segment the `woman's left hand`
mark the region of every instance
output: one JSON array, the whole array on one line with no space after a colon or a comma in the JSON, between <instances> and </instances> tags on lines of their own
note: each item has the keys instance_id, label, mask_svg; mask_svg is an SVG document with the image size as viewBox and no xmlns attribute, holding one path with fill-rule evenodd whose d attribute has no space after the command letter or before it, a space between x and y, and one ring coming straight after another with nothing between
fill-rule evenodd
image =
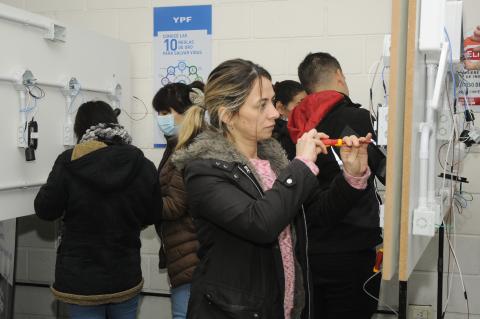
<instances>
[{"instance_id":1,"label":"woman's left hand","mask_svg":"<svg viewBox=\"0 0 480 319\"><path fill-rule=\"evenodd\" d=\"M360 177L364 175L367 170L368 166L368 156L367 149L368 145L371 141L372 134L368 133L366 137L347 136L343 138L344 146L341 147L340 151L340 155L344 165L344 170L349 174L356 177Z\"/></svg>"}]
</instances>

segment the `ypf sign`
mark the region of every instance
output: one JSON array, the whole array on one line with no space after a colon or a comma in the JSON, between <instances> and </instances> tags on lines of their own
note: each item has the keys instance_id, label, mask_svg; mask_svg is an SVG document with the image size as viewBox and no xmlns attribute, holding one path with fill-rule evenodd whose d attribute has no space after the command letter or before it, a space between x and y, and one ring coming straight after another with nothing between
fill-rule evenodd
<instances>
[{"instance_id":1,"label":"ypf sign","mask_svg":"<svg viewBox=\"0 0 480 319\"><path fill-rule=\"evenodd\" d=\"M205 82L211 70L212 58L212 5L197 5L192 6L154 7L153 43L154 51L154 88L155 92L166 84L178 82L188 84L194 81L200 81ZM165 148L166 143L154 117L154 148Z\"/></svg>"}]
</instances>

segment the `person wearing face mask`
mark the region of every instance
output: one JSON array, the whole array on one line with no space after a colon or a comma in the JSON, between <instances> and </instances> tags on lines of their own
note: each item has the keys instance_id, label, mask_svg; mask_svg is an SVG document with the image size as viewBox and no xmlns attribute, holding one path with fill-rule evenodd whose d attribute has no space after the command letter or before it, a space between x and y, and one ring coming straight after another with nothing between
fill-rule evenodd
<instances>
[{"instance_id":1,"label":"person wearing face mask","mask_svg":"<svg viewBox=\"0 0 480 319\"><path fill-rule=\"evenodd\" d=\"M276 82L273 87L275 93L274 104L280 116L275 122L275 126L272 135L276 140L278 140L287 154L288 159L291 160L295 157L295 145L291 139L287 128L288 118L291 112L296 106L297 104L301 102L306 95L306 93L303 87L299 82L291 80L285 80L280 82Z\"/></svg>"},{"instance_id":2,"label":"person wearing face mask","mask_svg":"<svg viewBox=\"0 0 480 319\"><path fill-rule=\"evenodd\" d=\"M159 254L159 268L167 268L171 289L172 319L185 319L190 292L190 284L193 272L198 262L198 258L196 254L198 243L192 219L188 212L186 201L186 196L182 173L173 166L170 159L177 142L177 136L179 128L183 122L184 112L188 110L197 97L203 93L198 89L193 89L184 83L171 83L161 88L155 96L152 103L155 110L158 114L157 118L159 127L166 137L167 145L162 159L158 168L160 185L162 191L163 209L161 215L161 222L155 225L157 232L161 239L161 248Z\"/></svg>"}]
</instances>

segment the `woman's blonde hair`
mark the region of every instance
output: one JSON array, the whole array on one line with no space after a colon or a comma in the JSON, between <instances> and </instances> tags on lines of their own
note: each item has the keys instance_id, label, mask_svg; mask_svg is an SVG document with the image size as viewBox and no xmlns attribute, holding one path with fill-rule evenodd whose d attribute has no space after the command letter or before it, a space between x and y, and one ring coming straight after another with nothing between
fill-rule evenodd
<instances>
[{"instance_id":1,"label":"woman's blonde hair","mask_svg":"<svg viewBox=\"0 0 480 319\"><path fill-rule=\"evenodd\" d=\"M198 103L189 108L185 114L181 129L179 133L177 149L183 148L189 145L198 134L207 129L213 129L223 133L227 133L228 129L225 123L221 120L224 116L231 117L238 113L241 107L245 102L252 89L257 79L266 78L271 81L271 75L262 67L250 61L239 59L235 59L225 61L216 67L210 74L206 83L203 103ZM220 112L221 107L224 107L224 112Z\"/></svg>"}]
</instances>

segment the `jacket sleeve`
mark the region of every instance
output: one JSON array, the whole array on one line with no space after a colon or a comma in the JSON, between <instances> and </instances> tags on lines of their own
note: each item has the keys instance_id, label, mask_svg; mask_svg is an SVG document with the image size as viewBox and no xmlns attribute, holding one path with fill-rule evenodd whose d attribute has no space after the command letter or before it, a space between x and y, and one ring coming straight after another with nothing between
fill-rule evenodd
<instances>
[{"instance_id":1,"label":"jacket sleeve","mask_svg":"<svg viewBox=\"0 0 480 319\"><path fill-rule=\"evenodd\" d=\"M173 166L170 162L167 164L172 171L171 179L168 181L168 185L163 185L162 190L163 188L164 193L162 195L163 206L162 217L163 220L176 220L180 218L185 215L186 211L186 195L182 172L173 167Z\"/></svg>"},{"instance_id":2,"label":"jacket sleeve","mask_svg":"<svg viewBox=\"0 0 480 319\"><path fill-rule=\"evenodd\" d=\"M66 207L67 197L67 192L64 183L64 167L62 161L63 155L60 155L55 162L46 182L40 189L34 201L34 207L36 215L40 218L46 220L54 220L61 217Z\"/></svg>"},{"instance_id":3,"label":"jacket sleeve","mask_svg":"<svg viewBox=\"0 0 480 319\"><path fill-rule=\"evenodd\" d=\"M159 181L157 169L155 168L154 164L149 161L148 170L149 174L147 175L152 178L151 187L150 185L151 192L151 196L147 205L147 212L145 216L143 228L144 227L154 224L160 226L161 222L161 217L163 206L161 187Z\"/></svg>"},{"instance_id":4,"label":"jacket sleeve","mask_svg":"<svg viewBox=\"0 0 480 319\"><path fill-rule=\"evenodd\" d=\"M308 223L313 225L332 226L340 222L353 207L355 206L362 196L364 196L370 186L369 186L364 190L359 190L354 188L349 185L343 176L343 173L339 173L333 180L328 188L321 189L317 188L315 192L311 195L305 204L307 219Z\"/></svg>"},{"instance_id":5,"label":"jacket sleeve","mask_svg":"<svg viewBox=\"0 0 480 319\"><path fill-rule=\"evenodd\" d=\"M306 165L298 160L294 160L289 165L278 177L271 190L265 192L263 198L257 199L253 198L227 179L222 177L192 172L194 168L190 164L186 169L186 188L188 195L188 203L194 218L203 218L240 237L256 243L270 243L276 240L279 234L293 219L299 211L302 204L313 190L319 186L314 175Z\"/></svg>"}]
</instances>

